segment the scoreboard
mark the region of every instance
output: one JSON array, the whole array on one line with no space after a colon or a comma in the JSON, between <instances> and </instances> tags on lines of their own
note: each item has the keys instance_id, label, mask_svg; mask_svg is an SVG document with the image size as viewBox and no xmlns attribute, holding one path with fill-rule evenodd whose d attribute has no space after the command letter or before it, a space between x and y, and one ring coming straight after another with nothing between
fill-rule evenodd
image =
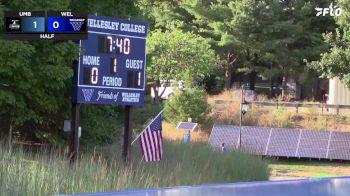
<instances>
[{"instance_id":1,"label":"scoreboard","mask_svg":"<svg viewBox=\"0 0 350 196\"><path fill-rule=\"evenodd\" d=\"M138 105L143 105L144 101L145 79L147 23L143 22L119 19L110 17L94 16L89 16L87 25L88 27L88 39L79 41L81 50L78 64L75 69L75 79L73 103L98 104Z\"/></svg>"},{"instance_id":2,"label":"scoreboard","mask_svg":"<svg viewBox=\"0 0 350 196\"><path fill-rule=\"evenodd\" d=\"M47 11L49 12L40 11L20 12L10 11L5 13L5 36L7 39L28 40L43 39L66 40L78 40L87 39L88 36L87 31L87 14L79 13L75 12L55 11Z\"/></svg>"}]
</instances>

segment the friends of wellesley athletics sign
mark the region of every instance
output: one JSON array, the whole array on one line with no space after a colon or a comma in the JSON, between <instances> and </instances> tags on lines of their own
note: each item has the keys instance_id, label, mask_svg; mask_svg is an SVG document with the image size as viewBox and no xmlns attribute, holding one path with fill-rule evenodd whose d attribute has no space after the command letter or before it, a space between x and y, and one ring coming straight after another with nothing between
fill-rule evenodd
<instances>
[{"instance_id":1,"label":"friends of wellesley athletics sign","mask_svg":"<svg viewBox=\"0 0 350 196\"><path fill-rule=\"evenodd\" d=\"M73 103L96 104L140 105L144 105L145 76L146 58L146 46L147 24L148 23L128 20L123 20L111 17L89 16L88 21L88 39L79 41L81 49L78 66L75 69L75 81Z\"/></svg>"}]
</instances>

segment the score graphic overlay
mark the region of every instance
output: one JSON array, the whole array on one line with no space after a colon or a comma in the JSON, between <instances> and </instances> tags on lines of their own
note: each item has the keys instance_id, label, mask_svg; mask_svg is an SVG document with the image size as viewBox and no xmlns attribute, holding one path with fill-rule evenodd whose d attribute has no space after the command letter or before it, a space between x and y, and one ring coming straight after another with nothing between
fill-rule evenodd
<instances>
[{"instance_id":1,"label":"score graphic overlay","mask_svg":"<svg viewBox=\"0 0 350 196\"><path fill-rule=\"evenodd\" d=\"M74 90L73 102L77 103L94 104L138 105L144 105L145 76L146 56L146 45L147 23L143 22L117 19L111 17L89 16L88 22L89 36L87 40L80 40L81 51L79 59L79 63L75 71L75 79L76 83Z\"/></svg>"},{"instance_id":2,"label":"score graphic overlay","mask_svg":"<svg viewBox=\"0 0 350 196\"><path fill-rule=\"evenodd\" d=\"M46 13L42 11L26 12L18 12L10 11L5 13L5 36L7 39L28 40L44 39L65 40L76 40L87 39L87 15L85 14L73 12L64 12L50 11Z\"/></svg>"},{"instance_id":3,"label":"score graphic overlay","mask_svg":"<svg viewBox=\"0 0 350 196\"><path fill-rule=\"evenodd\" d=\"M6 12L5 17L5 25L6 33L10 33L14 35L17 34L29 33L33 33L37 32L40 33L44 33L45 31L45 20L46 12L37 11L35 12Z\"/></svg>"}]
</instances>

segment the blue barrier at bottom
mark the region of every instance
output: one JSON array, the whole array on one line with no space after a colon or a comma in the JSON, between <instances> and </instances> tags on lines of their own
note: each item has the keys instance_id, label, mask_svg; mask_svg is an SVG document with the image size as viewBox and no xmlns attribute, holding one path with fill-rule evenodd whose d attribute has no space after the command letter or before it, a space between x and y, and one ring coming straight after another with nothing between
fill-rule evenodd
<instances>
[{"instance_id":1,"label":"blue barrier at bottom","mask_svg":"<svg viewBox=\"0 0 350 196\"><path fill-rule=\"evenodd\" d=\"M93 193L75 194L75 196L142 196L159 196L163 195L170 196L212 196L216 195L225 196L350 196L350 177L340 177L338 178L332 178L310 179L298 180L276 181L256 182L236 183L211 185L189 186L184 186L169 188L161 188L137 190L121 191L98 193Z\"/></svg>"}]
</instances>

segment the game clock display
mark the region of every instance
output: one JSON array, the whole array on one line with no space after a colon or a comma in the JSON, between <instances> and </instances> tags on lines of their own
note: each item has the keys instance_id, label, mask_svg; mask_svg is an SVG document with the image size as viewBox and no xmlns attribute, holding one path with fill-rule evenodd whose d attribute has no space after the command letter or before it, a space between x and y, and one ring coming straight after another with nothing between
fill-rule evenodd
<instances>
[{"instance_id":1,"label":"game clock display","mask_svg":"<svg viewBox=\"0 0 350 196\"><path fill-rule=\"evenodd\" d=\"M75 70L75 81L76 85L74 89L75 94L72 101L76 103L93 104L131 105L143 105L144 101L146 58L146 49L147 23L137 21L125 20L115 18L98 16L89 16L88 29L89 36L87 40L81 40L80 43L81 50L78 65Z\"/></svg>"},{"instance_id":2,"label":"game clock display","mask_svg":"<svg viewBox=\"0 0 350 196\"><path fill-rule=\"evenodd\" d=\"M58 12L54 11L44 12L43 11L21 12L10 11L5 13L5 36L7 39L28 40L43 39L66 40L78 40L87 39L88 34L87 33L87 14L72 12L68 12L62 11Z\"/></svg>"},{"instance_id":3,"label":"game clock display","mask_svg":"<svg viewBox=\"0 0 350 196\"><path fill-rule=\"evenodd\" d=\"M84 85L101 85L119 87L123 85L123 79L117 76L122 76L121 69L120 67L127 69L124 74L124 78L128 78L124 82L126 82L126 87L131 88L142 88L143 82L141 82L143 74L141 74L144 70L145 61L144 56L137 57L133 53L134 52L142 51L143 47L140 47L145 45L145 40L141 40L120 35L116 36L108 35L96 35L92 34L90 39L98 43L98 52L99 56L82 56L83 64L100 66L100 68L96 67L84 67L84 71L83 82ZM105 73L109 74L110 77L102 77L102 80L99 79L99 73L103 68ZM103 67L99 65L103 64ZM133 52L130 50L134 50Z\"/></svg>"}]
</instances>

